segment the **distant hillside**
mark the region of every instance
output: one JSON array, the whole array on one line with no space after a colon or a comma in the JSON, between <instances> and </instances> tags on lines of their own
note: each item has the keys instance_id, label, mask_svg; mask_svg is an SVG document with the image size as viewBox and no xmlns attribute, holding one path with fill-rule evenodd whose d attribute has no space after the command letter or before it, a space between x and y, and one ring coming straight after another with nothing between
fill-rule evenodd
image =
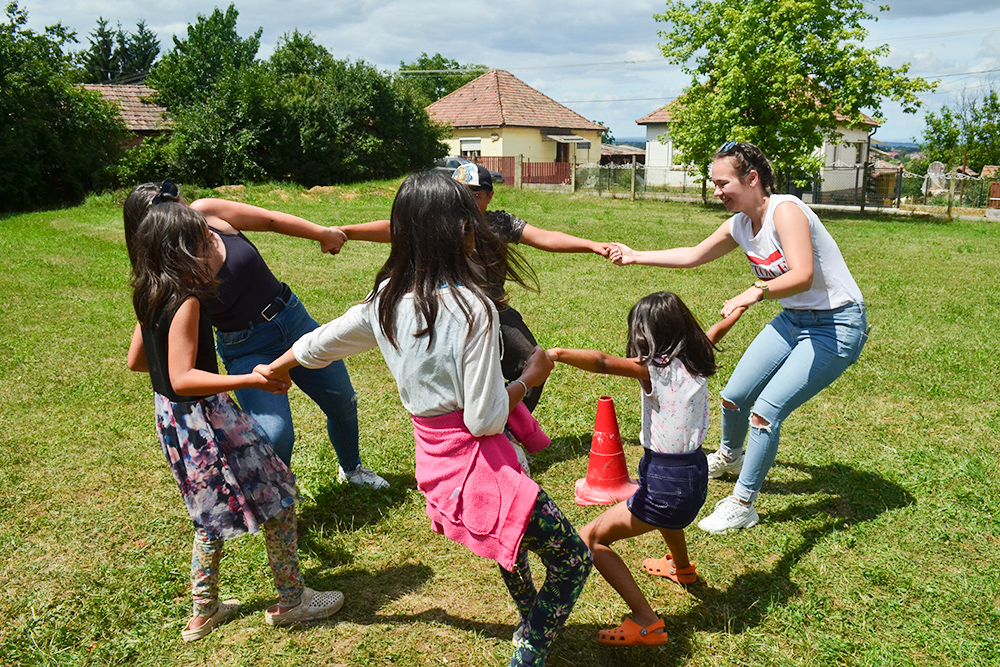
<instances>
[{"instance_id":1,"label":"distant hillside","mask_svg":"<svg viewBox=\"0 0 1000 667\"><path fill-rule=\"evenodd\" d=\"M645 149L646 145L646 141L644 137L628 137L626 138L616 138L614 143L618 145L627 145Z\"/></svg>"},{"instance_id":2,"label":"distant hillside","mask_svg":"<svg viewBox=\"0 0 1000 667\"><path fill-rule=\"evenodd\" d=\"M910 142L877 142L873 141L872 144L881 150L886 151L913 152L919 149L918 144Z\"/></svg>"}]
</instances>

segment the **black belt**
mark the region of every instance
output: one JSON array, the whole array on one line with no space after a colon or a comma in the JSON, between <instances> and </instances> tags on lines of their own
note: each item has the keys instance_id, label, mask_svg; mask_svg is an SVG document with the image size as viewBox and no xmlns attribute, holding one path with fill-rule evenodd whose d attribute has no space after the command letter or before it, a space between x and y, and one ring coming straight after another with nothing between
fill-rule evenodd
<instances>
[{"instance_id":1,"label":"black belt","mask_svg":"<svg viewBox=\"0 0 1000 667\"><path fill-rule=\"evenodd\" d=\"M269 321L273 320L285 307L292 294L288 284L282 283L281 290L278 296L262 309L260 313L251 320L247 328L252 328Z\"/></svg>"}]
</instances>

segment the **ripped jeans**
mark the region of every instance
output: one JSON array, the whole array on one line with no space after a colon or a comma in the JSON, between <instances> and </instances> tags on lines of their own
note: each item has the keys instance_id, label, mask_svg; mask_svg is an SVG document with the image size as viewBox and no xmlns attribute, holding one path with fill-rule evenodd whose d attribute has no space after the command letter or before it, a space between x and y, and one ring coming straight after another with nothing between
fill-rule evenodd
<instances>
[{"instance_id":1,"label":"ripped jeans","mask_svg":"<svg viewBox=\"0 0 1000 667\"><path fill-rule=\"evenodd\" d=\"M793 411L830 384L857 360L867 339L867 323L864 303L854 303L830 310L782 310L757 336L742 356L721 395L722 400L735 404L735 408L722 407L722 431L720 453L728 460L738 459L746 439L745 459L733 495L745 503L755 499L776 456L782 421ZM750 426L752 414L767 422L766 426Z\"/></svg>"}]
</instances>

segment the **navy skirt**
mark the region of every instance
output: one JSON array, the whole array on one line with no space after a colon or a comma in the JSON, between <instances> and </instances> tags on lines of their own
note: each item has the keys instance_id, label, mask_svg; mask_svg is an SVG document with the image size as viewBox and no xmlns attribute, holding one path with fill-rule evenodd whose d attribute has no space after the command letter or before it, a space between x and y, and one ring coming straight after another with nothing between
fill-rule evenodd
<instances>
[{"instance_id":1,"label":"navy skirt","mask_svg":"<svg viewBox=\"0 0 1000 667\"><path fill-rule=\"evenodd\" d=\"M647 450L638 465L639 489L627 500L627 507L635 517L652 526L669 529L683 529L694 521L705 502L707 496L708 476L707 460L703 451L699 449L694 452L683 454L665 454Z\"/></svg>"}]
</instances>

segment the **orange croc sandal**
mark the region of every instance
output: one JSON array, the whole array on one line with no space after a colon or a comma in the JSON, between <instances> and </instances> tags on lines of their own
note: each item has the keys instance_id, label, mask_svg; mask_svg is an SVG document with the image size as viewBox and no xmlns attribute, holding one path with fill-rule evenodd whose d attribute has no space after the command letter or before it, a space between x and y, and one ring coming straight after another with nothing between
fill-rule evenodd
<instances>
[{"instance_id":1,"label":"orange croc sandal","mask_svg":"<svg viewBox=\"0 0 1000 667\"><path fill-rule=\"evenodd\" d=\"M664 629L665 623L661 618L649 626L645 627L640 626L630 618L626 618L622 624L615 628L599 631L597 639L601 644L620 646L649 646L662 645L668 643L668 635Z\"/></svg>"},{"instance_id":2,"label":"orange croc sandal","mask_svg":"<svg viewBox=\"0 0 1000 667\"><path fill-rule=\"evenodd\" d=\"M666 577L679 584L687 584L694 583L697 579L697 575L694 563L685 568L677 568L674 563L672 556L668 554L664 557L659 559L645 559L642 564L642 569L646 572L655 576Z\"/></svg>"}]
</instances>

